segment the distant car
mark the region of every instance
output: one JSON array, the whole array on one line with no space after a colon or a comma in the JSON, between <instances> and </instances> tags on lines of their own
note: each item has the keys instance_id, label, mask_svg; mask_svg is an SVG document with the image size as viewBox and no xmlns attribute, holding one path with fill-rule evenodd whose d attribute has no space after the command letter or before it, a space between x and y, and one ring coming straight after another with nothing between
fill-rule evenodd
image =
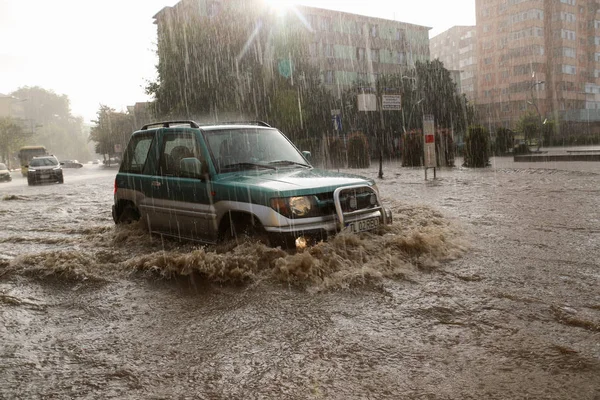
<instances>
[{"instance_id":1,"label":"distant car","mask_svg":"<svg viewBox=\"0 0 600 400\"><path fill-rule=\"evenodd\" d=\"M62 167L57 158L52 155L46 156L34 157L30 162L28 166L27 180L29 185L45 182L57 182L61 184L64 183Z\"/></svg>"},{"instance_id":2,"label":"distant car","mask_svg":"<svg viewBox=\"0 0 600 400\"><path fill-rule=\"evenodd\" d=\"M0 164L0 182L5 181L11 181L12 179L10 172L5 164L1 163Z\"/></svg>"},{"instance_id":3,"label":"distant car","mask_svg":"<svg viewBox=\"0 0 600 400\"><path fill-rule=\"evenodd\" d=\"M96 164L95 165L100 163L100 160L98 159L95 160L94 161L93 159L92 164Z\"/></svg>"},{"instance_id":4,"label":"distant car","mask_svg":"<svg viewBox=\"0 0 600 400\"><path fill-rule=\"evenodd\" d=\"M84 165L76 160L65 160L60 162L63 167L66 168L82 168L83 166Z\"/></svg>"}]
</instances>

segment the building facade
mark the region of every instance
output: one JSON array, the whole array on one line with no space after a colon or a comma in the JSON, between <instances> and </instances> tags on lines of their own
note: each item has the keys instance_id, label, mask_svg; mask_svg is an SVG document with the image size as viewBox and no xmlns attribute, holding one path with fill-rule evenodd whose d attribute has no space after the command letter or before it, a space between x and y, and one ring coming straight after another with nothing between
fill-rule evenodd
<instances>
[{"instance_id":1,"label":"building facade","mask_svg":"<svg viewBox=\"0 0 600 400\"><path fill-rule=\"evenodd\" d=\"M406 23L305 6L293 6L280 16L283 23L288 29L303 30L308 47L307 53L313 65L318 66L323 84L338 95L356 82L373 83L380 74L398 74L414 66L415 62L429 60L429 41L428 32L431 28ZM176 18L183 22L182 14L193 13L208 18L219 12L221 8L236 2L248 0L183 0L172 7L165 7L154 16L155 22L158 26L159 44L161 35L167 35L169 20Z\"/></svg>"},{"instance_id":2,"label":"building facade","mask_svg":"<svg viewBox=\"0 0 600 400\"><path fill-rule=\"evenodd\" d=\"M477 101L482 122L495 126L515 127L520 117L528 111L537 114L541 121L548 119L569 123L600 122L600 8L597 0L476 0L478 67Z\"/></svg>"},{"instance_id":3,"label":"building facade","mask_svg":"<svg viewBox=\"0 0 600 400\"><path fill-rule=\"evenodd\" d=\"M477 53L476 30L476 26L456 26L430 39L430 53L432 59L438 59L444 64L445 68L451 71L459 71L458 80L453 75L453 79L457 85L459 92L465 94L469 100L473 101L476 97L477 85Z\"/></svg>"}]
</instances>

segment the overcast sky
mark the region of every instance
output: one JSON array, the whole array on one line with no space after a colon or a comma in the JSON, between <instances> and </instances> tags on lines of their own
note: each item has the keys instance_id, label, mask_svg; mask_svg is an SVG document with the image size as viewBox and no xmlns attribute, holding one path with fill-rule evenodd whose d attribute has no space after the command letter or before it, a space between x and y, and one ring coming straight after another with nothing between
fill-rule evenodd
<instances>
[{"instance_id":1,"label":"overcast sky","mask_svg":"<svg viewBox=\"0 0 600 400\"><path fill-rule=\"evenodd\" d=\"M163 7L175 5L178 0L0 0L0 93L6 94L23 86L40 86L70 97L73 114L83 116L87 123L94 118L100 104L105 104L120 110L139 101L149 100L143 91L147 81L155 79L155 64L156 28L151 17ZM475 0L361 0L299 0L294 3L396 20L431 27L430 38L456 25L475 25Z\"/></svg>"}]
</instances>

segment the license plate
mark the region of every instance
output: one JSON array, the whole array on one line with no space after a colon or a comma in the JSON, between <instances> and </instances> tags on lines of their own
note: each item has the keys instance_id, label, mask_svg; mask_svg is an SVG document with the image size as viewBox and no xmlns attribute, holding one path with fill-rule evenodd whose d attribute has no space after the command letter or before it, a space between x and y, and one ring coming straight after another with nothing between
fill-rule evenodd
<instances>
[{"instance_id":1,"label":"license plate","mask_svg":"<svg viewBox=\"0 0 600 400\"><path fill-rule=\"evenodd\" d=\"M372 218L361 220L350 222L346 224L346 230L355 233L372 230L378 227L380 223L380 220L377 216L376 218Z\"/></svg>"},{"instance_id":2,"label":"license plate","mask_svg":"<svg viewBox=\"0 0 600 400\"><path fill-rule=\"evenodd\" d=\"M41 177L41 179L47 179L49 178L49 174L42 174Z\"/></svg>"}]
</instances>

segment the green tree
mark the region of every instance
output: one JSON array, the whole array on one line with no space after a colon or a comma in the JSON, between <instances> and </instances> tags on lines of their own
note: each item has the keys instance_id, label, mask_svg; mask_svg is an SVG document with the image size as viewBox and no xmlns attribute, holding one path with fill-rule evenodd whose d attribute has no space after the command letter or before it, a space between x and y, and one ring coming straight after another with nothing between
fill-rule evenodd
<instances>
[{"instance_id":1,"label":"green tree","mask_svg":"<svg viewBox=\"0 0 600 400\"><path fill-rule=\"evenodd\" d=\"M133 119L130 114L121 113L105 105L101 105L97 113L97 120L93 121L96 125L91 128L89 140L94 141L96 153L104 155L108 159L121 154L116 152L115 145L119 145L124 149L132 132L135 130Z\"/></svg>"},{"instance_id":2,"label":"green tree","mask_svg":"<svg viewBox=\"0 0 600 400\"><path fill-rule=\"evenodd\" d=\"M49 151L61 158L90 159L91 155L86 145L87 141L82 129L83 123L82 118L73 116L70 109L70 102L68 96L57 94L53 91L36 86L32 87L25 86L11 93L11 95L22 100L23 114L23 130L29 133L30 140L29 144L36 144L45 145Z\"/></svg>"},{"instance_id":3,"label":"green tree","mask_svg":"<svg viewBox=\"0 0 600 400\"><path fill-rule=\"evenodd\" d=\"M538 138L540 131L542 123L538 114L531 111L528 111L521 116L517 124L519 132L523 135L524 139L527 144L531 144L532 140Z\"/></svg>"},{"instance_id":4,"label":"green tree","mask_svg":"<svg viewBox=\"0 0 600 400\"><path fill-rule=\"evenodd\" d=\"M14 160L14 155L18 150L20 146L22 146L30 135L28 131L24 130L20 121L10 117L2 117L0 120L0 158L4 163L8 164L9 168L14 168L13 162Z\"/></svg>"},{"instance_id":5,"label":"green tree","mask_svg":"<svg viewBox=\"0 0 600 400\"><path fill-rule=\"evenodd\" d=\"M471 126L468 130L465 140L464 166L472 168L481 168L489 165L490 146L489 139L489 133L483 126Z\"/></svg>"},{"instance_id":6,"label":"green tree","mask_svg":"<svg viewBox=\"0 0 600 400\"><path fill-rule=\"evenodd\" d=\"M495 155L502 155L507 153L513 148L514 144L514 133L511 129L501 127L497 129L496 133L495 144Z\"/></svg>"}]
</instances>

